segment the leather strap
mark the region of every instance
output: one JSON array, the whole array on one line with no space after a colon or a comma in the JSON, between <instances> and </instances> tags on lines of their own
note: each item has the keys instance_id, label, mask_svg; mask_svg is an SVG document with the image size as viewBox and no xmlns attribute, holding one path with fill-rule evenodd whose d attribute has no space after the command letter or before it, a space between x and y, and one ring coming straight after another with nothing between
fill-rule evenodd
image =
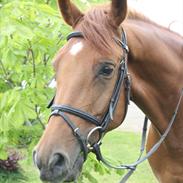
<instances>
[{"instance_id":1,"label":"leather strap","mask_svg":"<svg viewBox=\"0 0 183 183\"><path fill-rule=\"evenodd\" d=\"M85 139L80 132L79 128L70 120L68 116L67 116L62 112L59 110L55 110L51 113L50 117L53 116L59 116L64 119L64 120L68 125L71 129L73 133L74 136L76 136L76 138L78 141L81 147L81 149L83 153L84 161L87 159L88 151L86 144L86 140Z\"/></svg>"},{"instance_id":2,"label":"leather strap","mask_svg":"<svg viewBox=\"0 0 183 183\"><path fill-rule=\"evenodd\" d=\"M71 114L79 117L87 121L92 123L97 126L99 126L101 124L100 120L98 120L95 116L91 115L88 113L72 107L67 105L52 105L51 109L52 111L57 110Z\"/></svg>"},{"instance_id":3,"label":"leather strap","mask_svg":"<svg viewBox=\"0 0 183 183\"><path fill-rule=\"evenodd\" d=\"M74 32L70 33L67 37L67 41L68 41L72 38L77 38L75 37L79 38L78 37L84 38L83 33L78 31L79 32Z\"/></svg>"},{"instance_id":4,"label":"leather strap","mask_svg":"<svg viewBox=\"0 0 183 183\"><path fill-rule=\"evenodd\" d=\"M99 146L93 150L96 150L97 156L96 154L97 158L98 159L104 163L107 166L111 168L118 169L129 169L129 170L125 176L124 176L120 182L121 183L125 183L135 170L137 166L149 158L160 146L167 136L171 129L173 124L174 124L177 113L180 106L181 101L183 96L183 89L182 87L179 99L175 109L172 117L169 123L167 128L164 133L161 137L159 141L154 145L144 157L142 157L143 153L145 149L146 136L148 123L148 118L146 117L145 116L143 129L142 136L141 145L139 157L138 157L137 161L131 164L116 166L112 165L107 161L104 159L101 153L100 148Z\"/></svg>"}]
</instances>

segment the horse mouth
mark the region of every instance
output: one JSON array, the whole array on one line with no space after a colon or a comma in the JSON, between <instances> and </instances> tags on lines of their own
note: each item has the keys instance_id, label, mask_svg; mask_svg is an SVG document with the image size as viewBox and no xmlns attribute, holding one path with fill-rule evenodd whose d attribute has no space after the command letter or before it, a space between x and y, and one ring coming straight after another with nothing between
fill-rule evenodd
<instances>
[{"instance_id":1,"label":"horse mouth","mask_svg":"<svg viewBox=\"0 0 183 183\"><path fill-rule=\"evenodd\" d=\"M63 169L59 167L55 167L54 169L48 169L50 170L42 169L40 172L40 179L45 183L57 183L72 182L77 180L81 172L84 161L83 155L81 154L79 154L74 163L69 166L65 169L63 171Z\"/></svg>"},{"instance_id":2,"label":"horse mouth","mask_svg":"<svg viewBox=\"0 0 183 183\"><path fill-rule=\"evenodd\" d=\"M72 182L77 180L81 172L84 161L84 158L82 153L80 153L76 159L72 167L69 171L70 172L67 176L65 180L65 182Z\"/></svg>"}]
</instances>

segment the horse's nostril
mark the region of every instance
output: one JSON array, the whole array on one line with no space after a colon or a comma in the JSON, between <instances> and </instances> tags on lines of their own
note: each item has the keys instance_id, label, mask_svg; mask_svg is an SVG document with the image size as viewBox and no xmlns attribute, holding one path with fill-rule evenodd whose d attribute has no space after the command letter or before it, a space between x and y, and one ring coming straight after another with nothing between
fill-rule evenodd
<instances>
[{"instance_id":1,"label":"horse's nostril","mask_svg":"<svg viewBox=\"0 0 183 183\"><path fill-rule=\"evenodd\" d=\"M59 154L57 154L57 163L56 161L55 166L61 166L65 163L65 159L63 155Z\"/></svg>"},{"instance_id":2,"label":"horse's nostril","mask_svg":"<svg viewBox=\"0 0 183 183\"><path fill-rule=\"evenodd\" d=\"M60 154L61 153L57 153L53 155L53 158L50 164L51 167L56 167L54 166L61 167L65 165L65 159L64 155Z\"/></svg>"}]
</instances>

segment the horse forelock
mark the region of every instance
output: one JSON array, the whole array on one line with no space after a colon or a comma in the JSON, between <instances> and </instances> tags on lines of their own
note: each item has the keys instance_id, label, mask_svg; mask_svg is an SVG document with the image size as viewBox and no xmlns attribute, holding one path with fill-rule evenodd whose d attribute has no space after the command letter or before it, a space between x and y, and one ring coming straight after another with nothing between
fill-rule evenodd
<instances>
[{"instance_id":1,"label":"horse forelock","mask_svg":"<svg viewBox=\"0 0 183 183\"><path fill-rule=\"evenodd\" d=\"M96 49L101 53L104 54L113 54L117 51L115 45L117 46L114 40L114 38L118 32L117 32L116 28L114 28L110 22L108 17L109 15L109 11L107 11L106 7L98 7L92 9L85 14L79 22L76 27L78 30L82 32L86 40Z\"/></svg>"}]
</instances>

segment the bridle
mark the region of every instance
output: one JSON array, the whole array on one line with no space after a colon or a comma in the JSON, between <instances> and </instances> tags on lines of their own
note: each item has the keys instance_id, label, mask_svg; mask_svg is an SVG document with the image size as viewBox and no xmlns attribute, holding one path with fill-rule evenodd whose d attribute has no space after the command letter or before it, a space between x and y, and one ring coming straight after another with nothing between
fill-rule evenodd
<instances>
[{"instance_id":1,"label":"bridle","mask_svg":"<svg viewBox=\"0 0 183 183\"><path fill-rule=\"evenodd\" d=\"M124 84L126 89L126 100L125 113L127 112L127 108L130 98L130 79L128 74L127 61L127 55L128 49L126 37L124 30L122 36L122 41L115 39L117 43L121 45L124 51L123 56L120 62L118 73L118 77L116 82L114 88L110 102L107 110L102 119L99 119L92 115L86 112L72 107L67 105L57 105L53 104L54 98L48 106L49 107L51 107L52 112L50 116L61 116L71 129L72 129L74 136L76 136L83 152L84 158L84 160L86 160L88 152L92 150L96 153L94 149L96 145L100 146L101 142L101 139L107 128L109 124L113 119L113 115L119 100L122 85ZM67 113L74 115L83 119L95 125L96 127L89 132L87 138L83 138L78 127L72 122L66 114ZM89 140L91 135L96 131L100 132L99 133L99 141L94 144L90 144ZM80 32L74 32L68 35L67 40L68 40L75 37L80 37L84 38L84 35Z\"/></svg>"},{"instance_id":2,"label":"bridle","mask_svg":"<svg viewBox=\"0 0 183 183\"><path fill-rule=\"evenodd\" d=\"M146 136L148 119L149 118L145 117L141 143L140 154L136 162L131 164L126 165L114 166L104 159L102 155L100 150L100 146L102 143L102 138L108 127L110 123L113 119L113 115L119 100L120 95L123 84L125 88L125 114L123 119L125 118L130 100L130 95L131 81L130 76L128 73L127 61L128 51L127 40L126 35L124 30L122 28L122 36L121 40L117 38L113 39L122 47L123 51L123 57L121 58L119 67L118 71L118 75L113 91L107 110L102 119L98 119L98 118L86 112L70 106L66 105L58 105L54 104L54 97L51 101L48 106L52 111L50 116L60 116L68 125L71 129L74 135L77 139L80 145L81 149L83 153L84 160L86 160L89 152L95 153L97 159L102 162L106 165L111 168L120 169L129 169L128 173L123 177L120 183L125 183L127 180L135 170L138 165L150 157L158 148L164 140L169 132L175 120L177 113L183 94L183 89L182 91L177 105L171 120L165 132L160 139L144 157L142 157L145 148ZM94 124L96 126L88 134L86 138L80 133L80 129L71 121L67 114L71 114L78 117L83 119L87 122ZM83 32L74 32L68 35L67 40L76 37L84 38ZM93 143L90 142L90 138L94 132L99 131L99 138L97 142Z\"/></svg>"}]
</instances>

